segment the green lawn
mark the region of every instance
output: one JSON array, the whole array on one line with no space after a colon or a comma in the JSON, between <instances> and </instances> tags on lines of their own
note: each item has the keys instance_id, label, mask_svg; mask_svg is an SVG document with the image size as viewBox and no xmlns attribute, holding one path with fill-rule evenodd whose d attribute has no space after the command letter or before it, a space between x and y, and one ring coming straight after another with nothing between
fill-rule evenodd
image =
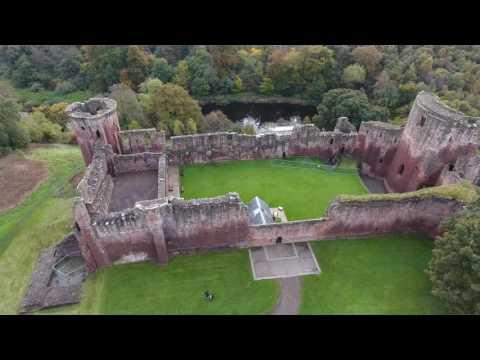
<instances>
[{"instance_id":1,"label":"green lawn","mask_svg":"<svg viewBox=\"0 0 480 360\"><path fill-rule=\"evenodd\" d=\"M184 190L182 196L188 199L222 195L228 192L238 192L243 202L249 202L254 196L258 195L272 207L283 206L289 220L294 220L321 217L332 200L339 194L362 194L367 192L361 183L358 174L343 174L310 168L272 166L272 160L258 160L256 161L238 161L226 162L204 165L193 165L184 167L184 175L181 179ZM352 168L353 161L347 158L342 161L341 167Z\"/></svg>"},{"instance_id":2,"label":"green lawn","mask_svg":"<svg viewBox=\"0 0 480 360\"><path fill-rule=\"evenodd\" d=\"M311 242L322 272L319 276L307 276L302 278L302 291L301 314L444 314L445 309L437 298L431 296L431 284L424 271L431 256L433 241L418 235L391 235L364 239Z\"/></svg>"}]
</instances>

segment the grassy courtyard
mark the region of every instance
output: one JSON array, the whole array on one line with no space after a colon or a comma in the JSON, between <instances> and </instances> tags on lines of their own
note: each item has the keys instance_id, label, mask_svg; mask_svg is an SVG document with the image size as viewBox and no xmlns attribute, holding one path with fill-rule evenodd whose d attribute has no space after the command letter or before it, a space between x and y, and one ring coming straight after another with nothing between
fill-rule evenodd
<instances>
[{"instance_id":1,"label":"grassy courtyard","mask_svg":"<svg viewBox=\"0 0 480 360\"><path fill-rule=\"evenodd\" d=\"M255 161L236 161L203 165L193 165L184 167L184 175L181 179L184 190L183 197L189 199L222 195L228 192L238 192L243 202L249 202L253 197L258 195L272 207L283 206L289 220L295 220L321 217L332 200L339 194L362 194L367 192L361 183L358 175L324 171L311 168L276 166L272 166L272 160L257 160ZM341 164L341 168L353 168L353 160L346 158ZM307 159L296 159L301 162Z\"/></svg>"}]
</instances>

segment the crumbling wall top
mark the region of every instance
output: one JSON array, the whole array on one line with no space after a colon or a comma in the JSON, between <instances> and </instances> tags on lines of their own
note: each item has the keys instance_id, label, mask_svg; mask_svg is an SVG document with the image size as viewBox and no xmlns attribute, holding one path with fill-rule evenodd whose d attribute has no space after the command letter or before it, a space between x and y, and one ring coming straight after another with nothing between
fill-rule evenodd
<instances>
[{"instance_id":1,"label":"crumbling wall top","mask_svg":"<svg viewBox=\"0 0 480 360\"><path fill-rule=\"evenodd\" d=\"M71 118L75 119L94 120L102 118L111 113L115 111L117 107L117 103L115 100L108 98L92 98L84 102L75 102L69 105L65 110L66 115Z\"/></svg>"},{"instance_id":2,"label":"crumbling wall top","mask_svg":"<svg viewBox=\"0 0 480 360\"><path fill-rule=\"evenodd\" d=\"M475 127L480 126L480 118L468 116L461 112L450 107L441 101L438 96L432 93L424 91L421 91L417 96L415 102L422 109L435 115L439 118L446 121L452 121L456 123L464 125L468 127Z\"/></svg>"}]
</instances>

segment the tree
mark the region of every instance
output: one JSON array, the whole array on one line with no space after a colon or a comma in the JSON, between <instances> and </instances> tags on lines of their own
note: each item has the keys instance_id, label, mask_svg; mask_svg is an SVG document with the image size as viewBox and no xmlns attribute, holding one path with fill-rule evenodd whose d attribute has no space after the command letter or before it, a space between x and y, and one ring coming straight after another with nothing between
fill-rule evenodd
<instances>
[{"instance_id":1,"label":"tree","mask_svg":"<svg viewBox=\"0 0 480 360\"><path fill-rule=\"evenodd\" d=\"M120 82L120 71L127 69L127 55L128 47L123 46L103 45L93 45L91 46L86 46L85 49L86 71L90 88L96 91L104 91L114 84Z\"/></svg>"},{"instance_id":2,"label":"tree","mask_svg":"<svg viewBox=\"0 0 480 360\"><path fill-rule=\"evenodd\" d=\"M168 62L165 58L154 58L151 73L151 77L160 79L163 83L169 82L172 78L174 74L174 72L173 68Z\"/></svg>"},{"instance_id":3,"label":"tree","mask_svg":"<svg viewBox=\"0 0 480 360\"><path fill-rule=\"evenodd\" d=\"M480 314L480 201L477 201L444 222L442 228L443 234L436 238L431 260L428 265L426 271L432 282L433 286L432 293L444 301L452 312L463 314Z\"/></svg>"},{"instance_id":4,"label":"tree","mask_svg":"<svg viewBox=\"0 0 480 360\"><path fill-rule=\"evenodd\" d=\"M358 63L365 67L369 75L370 74L374 74L383 56L382 52L378 50L375 46L361 46L356 48L352 52L352 54Z\"/></svg>"},{"instance_id":5,"label":"tree","mask_svg":"<svg viewBox=\"0 0 480 360\"><path fill-rule=\"evenodd\" d=\"M155 89L153 93L148 95L150 99L151 108L149 112L149 119L151 124L159 130L166 130L168 134L172 134L177 135L187 133L195 133L202 119L201 109L197 102L191 97L185 89L175 84L167 83Z\"/></svg>"},{"instance_id":6,"label":"tree","mask_svg":"<svg viewBox=\"0 0 480 360\"><path fill-rule=\"evenodd\" d=\"M29 140L28 135L20 125L20 116L19 114L20 108L14 99L5 97L0 95L0 154L4 154L12 149L23 148L28 144Z\"/></svg>"},{"instance_id":7,"label":"tree","mask_svg":"<svg viewBox=\"0 0 480 360\"><path fill-rule=\"evenodd\" d=\"M348 117L351 123L358 128L361 122L373 120L382 121L387 121L389 114L388 109L370 104L365 93L359 90L345 89L332 89L325 94L322 101L317 108L317 114L312 118L312 122L320 128L325 128L330 130L334 128L336 121L339 117Z\"/></svg>"},{"instance_id":8,"label":"tree","mask_svg":"<svg viewBox=\"0 0 480 360\"><path fill-rule=\"evenodd\" d=\"M184 88L184 89L188 90L189 73L188 64L186 60L183 60L178 62L173 79L173 83Z\"/></svg>"},{"instance_id":9,"label":"tree","mask_svg":"<svg viewBox=\"0 0 480 360\"><path fill-rule=\"evenodd\" d=\"M134 45L128 47L127 56L127 64L128 78L132 83L135 88L142 82L144 81L150 72L153 60L152 56L138 46Z\"/></svg>"},{"instance_id":10,"label":"tree","mask_svg":"<svg viewBox=\"0 0 480 360\"><path fill-rule=\"evenodd\" d=\"M115 84L110 89L110 97L117 101L117 109L119 117L119 120L121 127L129 127L133 120L140 124L145 124L145 119L142 107L138 101L136 93L129 87L123 84Z\"/></svg>"},{"instance_id":11,"label":"tree","mask_svg":"<svg viewBox=\"0 0 480 360\"><path fill-rule=\"evenodd\" d=\"M235 93L239 93L243 91L243 82L241 78L237 75L234 80L233 83L233 92Z\"/></svg>"},{"instance_id":12,"label":"tree","mask_svg":"<svg viewBox=\"0 0 480 360\"><path fill-rule=\"evenodd\" d=\"M234 123L221 111L217 110L218 111L213 111L204 116L202 120L199 128L201 133L206 133L228 131L232 131Z\"/></svg>"},{"instance_id":13,"label":"tree","mask_svg":"<svg viewBox=\"0 0 480 360\"><path fill-rule=\"evenodd\" d=\"M357 64L353 64L348 66L344 69L343 74L342 80L346 83L346 85L353 87L361 85L365 82L366 75L366 71L365 70L361 65Z\"/></svg>"},{"instance_id":14,"label":"tree","mask_svg":"<svg viewBox=\"0 0 480 360\"><path fill-rule=\"evenodd\" d=\"M259 88L260 92L261 93L267 95L272 93L274 89L273 83L271 78L267 76L262 77L262 81Z\"/></svg>"},{"instance_id":15,"label":"tree","mask_svg":"<svg viewBox=\"0 0 480 360\"><path fill-rule=\"evenodd\" d=\"M12 74L12 79L16 87L27 87L31 85L36 79L33 67L28 57L25 54L18 58L18 59L15 63L14 70Z\"/></svg>"},{"instance_id":16,"label":"tree","mask_svg":"<svg viewBox=\"0 0 480 360\"><path fill-rule=\"evenodd\" d=\"M219 79L214 68L214 64L213 57L204 49L198 49L195 53L187 58L188 66L188 74L189 78L188 82L190 86L191 94L194 96L207 96L218 84Z\"/></svg>"}]
</instances>

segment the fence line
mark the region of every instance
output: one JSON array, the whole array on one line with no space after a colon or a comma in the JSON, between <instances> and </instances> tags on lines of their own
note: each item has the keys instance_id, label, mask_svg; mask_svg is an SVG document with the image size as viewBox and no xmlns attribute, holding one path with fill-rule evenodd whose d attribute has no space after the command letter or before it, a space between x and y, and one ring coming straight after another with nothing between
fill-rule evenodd
<instances>
[{"instance_id":1,"label":"fence line","mask_svg":"<svg viewBox=\"0 0 480 360\"><path fill-rule=\"evenodd\" d=\"M295 160L291 160L274 159L272 162L272 166L279 167L290 167L303 168L307 168L324 171L328 173L351 174L357 174L357 169L353 169L341 168L337 166L331 166L329 165L316 163L312 161L304 161L306 160L299 161Z\"/></svg>"}]
</instances>

